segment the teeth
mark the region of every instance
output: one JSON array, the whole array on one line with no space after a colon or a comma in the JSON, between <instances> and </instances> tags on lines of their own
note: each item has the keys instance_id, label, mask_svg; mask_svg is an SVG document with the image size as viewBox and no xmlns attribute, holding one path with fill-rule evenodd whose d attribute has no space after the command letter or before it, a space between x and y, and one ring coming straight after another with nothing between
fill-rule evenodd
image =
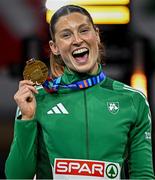
<instances>
[{"instance_id":1,"label":"teeth","mask_svg":"<svg viewBox=\"0 0 155 180\"><path fill-rule=\"evenodd\" d=\"M75 50L73 53L73 55L82 53L88 51L88 49L86 48L82 48L84 49Z\"/></svg>"}]
</instances>

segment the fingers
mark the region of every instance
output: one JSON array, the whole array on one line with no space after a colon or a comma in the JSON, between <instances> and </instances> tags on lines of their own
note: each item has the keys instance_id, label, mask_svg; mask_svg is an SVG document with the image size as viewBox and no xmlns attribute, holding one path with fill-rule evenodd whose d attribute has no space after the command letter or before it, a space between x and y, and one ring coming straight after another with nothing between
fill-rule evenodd
<instances>
[{"instance_id":1,"label":"fingers","mask_svg":"<svg viewBox=\"0 0 155 180\"><path fill-rule=\"evenodd\" d=\"M19 84L19 90L24 90L22 89L29 90L34 93L38 94L38 92L34 86L36 84L29 80L22 80L24 81L20 81Z\"/></svg>"},{"instance_id":2,"label":"fingers","mask_svg":"<svg viewBox=\"0 0 155 180\"><path fill-rule=\"evenodd\" d=\"M19 82L19 88L14 96L14 99L16 102L21 111L22 117L23 115L25 119L32 119L33 115L34 116L36 105L36 100L34 96L35 93L37 93L39 92L35 89L34 84L32 81L26 80L24 80Z\"/></svg>"},{"instance_id":3,"label":"fingers","mask_svg":"<svg viewBox=\"0 0 155 180\"><path fill-rule=\"evenodd\" d=\"M18 92L14 95L14 98L17 103L18 105L18 103L22 103L26 101L28 100L26 99L33 97L32 93L31 92L21 93L20 91L16 91Z\"/></svg>"},{"instance_id":4,"label":"fingers","mask_svg":"<svg viewBox=\"0 0 155 180\"><path fill-rule=\"evenodd\" d=\"M32 102L33 96L34 98L33 94L38 94L38 92L34 86L33 87L34 83L32 81L28 80L22 80L24 81L20 81L19 84L19 88L15 95L14 96L15 101L19 103L20 102L27 101L27 99L31 99Z\"/></svg>"},{"instance_id":5,"label":"fingers","mask_svg":"<svg viewBox=\"0 0 155 180\"><path fill-rule=\"evenodd\" d=\"M23 80L19 82L19 88L25 85L35 86L34 85L36 84L34 83L30 80Z\"/></svg>"},{"instance_id":6,"label":"fingers","mask_svg":"<svg viewBox=\"0 0 155 180\"><path fill-rule=\"evenodd\" d=\"M38 94L38 92L34 86L26 85L22 85L24 86L21 86L19 90L23 91L23 92L27 91L31 91L33 93Z\"/></svg>"}]
</instances>

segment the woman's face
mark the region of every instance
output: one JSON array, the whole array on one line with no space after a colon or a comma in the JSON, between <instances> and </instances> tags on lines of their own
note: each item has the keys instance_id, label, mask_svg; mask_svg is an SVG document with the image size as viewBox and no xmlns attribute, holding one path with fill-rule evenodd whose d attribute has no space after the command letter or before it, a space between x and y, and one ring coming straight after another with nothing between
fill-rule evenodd
<instances>
[{"instance_id":1,"label":"woman's face","mask_svg":"<svg viewBox=\"0 0 155 180\"><path fill-rule=\"evenodd\" d=\"M55 26L55 42L50 41L50 47L52 51L55 55L61 55L62 58L67 67L72 70L75 71L83 73L88 73L92 74L97 72L98 66L97 60L99 55L99 52L98 45L100 41L98 30L94 30L93 26L87 16L76 12L68 15L63 16L58 19L58 21Z\"/></svg>"}]
</instances>

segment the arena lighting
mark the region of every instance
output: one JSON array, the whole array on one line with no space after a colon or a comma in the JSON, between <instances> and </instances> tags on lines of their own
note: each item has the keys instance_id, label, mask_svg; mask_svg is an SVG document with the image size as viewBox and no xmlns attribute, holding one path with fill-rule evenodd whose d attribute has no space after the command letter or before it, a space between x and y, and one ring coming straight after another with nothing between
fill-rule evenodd
<instances>
[{"instance_id":1,"label":"arena lighting","mask_svg":"<svg viewBox=\"0 0 155 180\"><path fill-rule=\"evenodd\" d=\"M129 4L129 0L70 0L71 3L81 5L125 5Z\"/></svg>"},{"instance_id":2,"label":"arena lighting","mask_svg":"<svg viewBox=\"0 0 155 180\"><path fill-rule=\"evenodd\" d=\"M58 7L58 6L60 7L64 5L69 4L82 5L80 6L87 5L126 5L130 3L130 0L46 0L46 8L49 9L53 9L53 7Z\"/></svg>"},{"instance_id":3,"label":"arena lighting","mask_svg":"<svg viewBox=\"0 0 155 180\"><path fill-rule=\"evenodd\" d=\"M134 73L133 74L131 77L131 86L135 89L139 90L145 94L147 98L147 79L145 74L141 71L138 71Z\"/></svg>"},{"instance_id":4,"label":"arena lighting","mask_svg":"<svg viewBox=\"0 0 155 180\"><path fill-rule=\"evenodd\" d=\"M88 11L91 15L95 24L125 24L129 23L130 19L130 14L129 9L125 6L83 6L84 8L88 10ZM47 10L46 15L46 20L49 24L52 14L53 16L54 11L52 8L51 10Z\"/></svg>"}]
</instances>

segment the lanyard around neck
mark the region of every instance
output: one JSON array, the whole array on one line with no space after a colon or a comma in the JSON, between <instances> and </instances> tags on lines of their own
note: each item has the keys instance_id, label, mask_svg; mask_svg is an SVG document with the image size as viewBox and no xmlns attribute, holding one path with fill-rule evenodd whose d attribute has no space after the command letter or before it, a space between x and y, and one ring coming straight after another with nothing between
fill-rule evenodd
<instances>
[{"instance_id":1,"label":"lanyard around neck","mask_svg":"<svg viewBox=\"0 0 155 180\"><path fill-rule=\"evenodd\" d=\"M50 93L57 92L59 88L65 88L75 90L87 88L95 85L99 83L104 80L106 76L105 75L102 70L98 75L92 76L87 79L79 81L69 84L61 84L61 76L53 80L49 78L45 81L42 85L47 92Z\"/></svg>"}]
</instances>

